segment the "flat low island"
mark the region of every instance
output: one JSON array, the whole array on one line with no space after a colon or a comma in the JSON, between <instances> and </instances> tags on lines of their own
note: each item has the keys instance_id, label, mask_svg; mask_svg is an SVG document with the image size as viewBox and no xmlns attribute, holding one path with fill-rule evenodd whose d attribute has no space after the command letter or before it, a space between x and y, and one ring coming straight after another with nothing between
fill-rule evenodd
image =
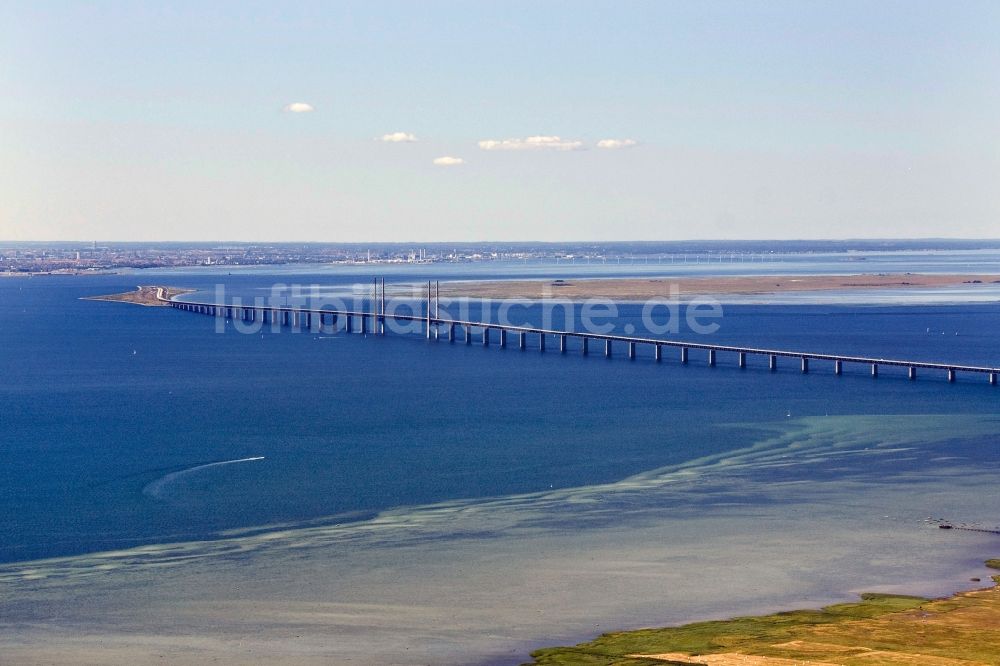
<instances>
[{"instance_id":1,"label":"flat low island","mask_svg":"<svg viewBox=\"0 0 1000 666\"><path fill-rule=\"evenodd\" d=\"M165 307L170 306L166 301L176 296L194 292L194 289L181 288L165 286L138 286L136 290L122 293L87 297L83 300L97 300L129 303L154 307Z\"/></svg>"},{"instance_id":2,"label":"flat low island","mask_svg":"<svg viewBox=\"0 0 1000 666\"><path fill-rule=\"evenodd\" d=\"M525 299L558 298L573 300L593 298L633 301L675 295L683 296L759 295L795 292L931 288L1000 284L1000 275L932 274L905 274L715 276L711 277L603 278L552 280L513 280L470 282L449 282L441 285L441 295L452 298Z\"/></svg>"}]
</instances>

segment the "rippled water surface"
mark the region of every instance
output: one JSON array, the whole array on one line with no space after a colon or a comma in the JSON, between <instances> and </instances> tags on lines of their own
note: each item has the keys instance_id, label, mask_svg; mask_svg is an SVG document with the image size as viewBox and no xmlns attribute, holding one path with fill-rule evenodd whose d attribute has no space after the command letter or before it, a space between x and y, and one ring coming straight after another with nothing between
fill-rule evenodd
<instances>
[{"instance_id":1,"label":"rippled water surface","mask_svg":"<svg viewBox=\"0 0 1000 666\"><path fill-rule=\"evenodd\" d=\"M1000 497L991 489L998 463L998 391L980 378L961 377L954 385L928 373L914 383L890 369L873 381L861 367L838 377L818 363L804 376L791 366L770 374L758 361L742 372L724 355L713 369L694 355L685 367L669 356L656 365L647 349L635 360L429 342L418 335L390 336L216 332L212 319L171 310L77 299L155 282L195 288L209 299L217 283L248 298L284 281L347 289L370 278L370 268L334 268L306 273L292 268L241 272L198 270L113 276L0 279L2 435L0 442L0 586L7 586L6 616L58 633L100 609L100 629L138 631L155 615L181 622L212 616L223 632L239 632L232 608L266 636L272 622L308 622L315 640L302 649L335 656L389 663L411 653L434 663L513 662L532 645L583 638L606 627L677 621L838 598L858 588L882 584L944 593L1000 547L992 534L937 531L926 518L943 518L989 527L999 522ZM728 303L713 342L999 366L1000 312L989 298L937 294L859 306L843 295L780 305ZM517 276L674 274L668 266L493 265L483 268L426 266L391 269L387 277L396 283ZM1000 272L996 255L868 258L886 269ZM771 272L837 271L845 265L838 257L768 264ZM621 306L621 322L639 321L639 305ZM157 602L138 602L137 589L161 591ZM330 624L314 619L334 608L342 619ZM69 600L87 596L86 610Z\"/></svg>"}]
</instances>

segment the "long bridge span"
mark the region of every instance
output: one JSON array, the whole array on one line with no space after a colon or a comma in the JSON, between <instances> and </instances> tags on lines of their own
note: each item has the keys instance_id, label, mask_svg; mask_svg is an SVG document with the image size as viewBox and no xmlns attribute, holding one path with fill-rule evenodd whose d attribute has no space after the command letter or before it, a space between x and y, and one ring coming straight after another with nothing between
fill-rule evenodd
<instances>
[{"instance_id":1,"label":"long bridge span","mask_svg":"<svg viewBox=\"0 0 1000 666\"><path fill-rule=\"evenodd\" d=\"M579 350L585 355L595 352L611 358L616 348L623 348L628 359L635 359L637 347L652 348L654 361L662 361L665 348L677 350L680 363L688 364L692 350L704 352L705 363L714 367L719 353L735 355L738 367L744 369L750 356L766 358L771 371L777 370L779 358L794 359L802 373L808 373L812 361L831 362L834 374L841 375L846 364L863 366L874 377L878 377L880 367L906 367L908 379L915 380L919 369L939 373L952 383L959 373L984 376L990 385L996 386L1000 367L980 366L739 346L551 329L486 322L466 321L441 317L428 283L426 305L422 314L402 314L387 311L385 307L385 284L383 279L380 298L377 289L370 310L346 310L289 306L202 303L180 297L166 298L161 287L157 292L157 299L176 309L210 316L310 329L317 325L319 331L328 324L335 333L343 323L343 331L387 335L387 320L421 324L428 339L444 338L454 343L460 330L464 344L472 344L475 338L484 346L495 344L502 348L508 347L508 337L515 338L518 349L527 349L530 341L539 351L546 351L550 342L562 353L569 351L568 341L574 339L579 342Z\"/></svg>"}]
</instances>

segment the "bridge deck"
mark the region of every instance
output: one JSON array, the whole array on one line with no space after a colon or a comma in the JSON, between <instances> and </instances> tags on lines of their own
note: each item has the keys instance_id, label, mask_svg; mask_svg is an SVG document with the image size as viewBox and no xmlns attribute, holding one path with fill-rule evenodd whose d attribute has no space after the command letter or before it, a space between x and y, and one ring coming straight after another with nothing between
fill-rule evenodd
<instances>
[{"instance_id":1,"label":"bridge deck","mask_svg":"<svg viewBox=\"0 0 1000 666\"><path fill-rule=\"evenodd\" d=\"M665 339L558 330L527 326L517 326L486 322L467 321L416 314L402 314L316 308L305 308L286 306L268 306L203 303L175 298L167 301L175 307L191 306L195 307L227 309L271 313L275 312L359 318L374 318L410 322L419 322L431 327L454 326L467 329L492 330L548 336L584 339L605 342L616 342L686 349L695 349L760 356L779 357L813 360L838 361L842 363L927 369L955 372L990 374L991 382L995 382L1000 367L981 366L887 358L844 355L814 352L714 344Z\"/></svg>"}]
</instances>

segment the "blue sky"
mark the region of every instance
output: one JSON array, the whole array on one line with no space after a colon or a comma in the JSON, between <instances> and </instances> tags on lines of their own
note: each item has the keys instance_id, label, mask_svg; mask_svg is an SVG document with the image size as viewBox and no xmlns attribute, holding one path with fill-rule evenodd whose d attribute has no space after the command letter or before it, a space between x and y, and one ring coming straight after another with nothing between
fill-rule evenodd
<instances>
[{"instance_id":1,"label":"blue sky","mask_svg":"<svg viewBox=\"0 0 1000 666\"><path fill-rule=\"evenodd\" d=\"M90 3L41 1L0 3L0 239L259 240L520 240L1000 236L1000 2L509 2ZM295 101L311 106L309 113L284 110ZM392 132L413 140L381 141Z\"/></svg>"}]
</instances>

